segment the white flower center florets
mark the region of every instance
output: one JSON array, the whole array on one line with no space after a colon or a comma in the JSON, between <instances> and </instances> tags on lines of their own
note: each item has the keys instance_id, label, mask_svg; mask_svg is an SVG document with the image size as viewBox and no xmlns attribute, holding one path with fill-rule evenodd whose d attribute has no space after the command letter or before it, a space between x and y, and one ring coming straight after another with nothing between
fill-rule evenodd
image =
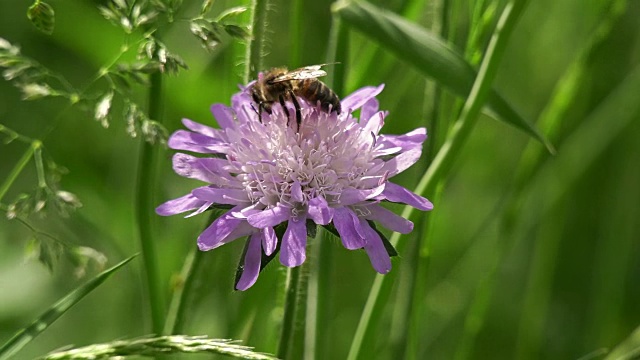
<instances>
[{"instance_id":1,"label":"white flower center florets","mask_svg":"<svg viewBox=\"0 0 640 360\"><path fill-rule=\"evenodd\" d=\"M235 128L226 130L232 148L228 155L233 173L237 174L253 203L261 203L267 207L284 204L291 208L294 215L303 209L309 200L320 195L331 205L339 202L341 192L347 188L361 188L361 179L378 163L383 161L374 157L372 151L375 145L375 134L364 134L364 128L349 114L326 113L317 108L307 107L302 108L302 118L301 129L297 132L294 115L287 126L287 117L279 107L274 107L272 115L262 117L262 123L256 120L241 123Z\"/></svg>"}]
</instances>

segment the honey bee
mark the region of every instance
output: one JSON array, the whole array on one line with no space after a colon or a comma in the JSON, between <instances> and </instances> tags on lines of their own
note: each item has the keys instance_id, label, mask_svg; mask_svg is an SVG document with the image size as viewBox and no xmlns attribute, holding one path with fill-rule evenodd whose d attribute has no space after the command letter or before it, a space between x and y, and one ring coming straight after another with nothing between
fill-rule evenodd
<instances>
[{"instance_id":1,"label":"honey bee","mask_svg":"<svg viewBox=\"0 0 640 360\"><path fill-rule=\"evenodd\" d=\"M312 65L289 71L285 68L274 68L262 74L251 90L251 96L258 106L258 113L260 117L263 109L270 114L272 113L272 107L275 102L279 102L288 118L290 116L289 111L285 105L285 101L290 100L295 107L297 124L299 130L301 122L301 114L300 105L296 97L300 97L313 104L319 103L322 110L328 113L334 111L339 114L341 111L341 106L339 98L330 88L317 78L328 74L321 67L328 64L321 64L319 65Z\"/></svg>"}]
</instances>

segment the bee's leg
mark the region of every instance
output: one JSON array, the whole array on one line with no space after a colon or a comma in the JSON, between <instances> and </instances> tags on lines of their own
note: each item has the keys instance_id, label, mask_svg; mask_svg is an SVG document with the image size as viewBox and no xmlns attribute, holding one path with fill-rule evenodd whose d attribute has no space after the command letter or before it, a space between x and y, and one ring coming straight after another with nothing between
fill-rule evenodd
<instances>
[{"instance_id":1,"label":"bee's leg","mask_svg":"<svg viewBox=\"0 0 640 360\"><path fill-rule=\"evenodd\" d=\"M259 122L262 123L262 112L264 109L263 103L262 102L258 102L258 110L256 111L258 115L259 119ZM255 112L255 107L254 110ZM252 106L253 108L253 105Z\"/></svg>"},{"instance_id":2,"label":"bee's leg","mask_svg":"<svg viewBox=\"0 0 640 360\"><path fill-rule=\"evenodd\" d=\"M297 127L298 131L300 131L301 123L301 110L300 105L294 93L292 92L290 92L290 96L295 108L296 113L296 117Z\"/></svg>"},{"instance_id":3,"label":"bee's leg","mask_svg":"<svg viewBox=\"0 0 640 360\"><path fill-rule=\"evenodd\" d=\"M289 122L290 114L288 109L286 106L285 101L285 97L281 95L280 97L279 95L279 103L280 103L283 110L287 117L287 126L289 126Z\"/></svg>"}]
</instances>

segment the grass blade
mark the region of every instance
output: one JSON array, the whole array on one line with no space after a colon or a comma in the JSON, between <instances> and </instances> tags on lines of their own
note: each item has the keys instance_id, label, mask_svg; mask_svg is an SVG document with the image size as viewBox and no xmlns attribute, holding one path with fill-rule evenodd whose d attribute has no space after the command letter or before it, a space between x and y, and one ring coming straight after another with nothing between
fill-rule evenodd
<instances>
[{"instance_id":1,"label":"grass blade","mask_svg":"<svg viewBox=\"0 0 640 360\"><path fill-rule=\"evenodd\" d=\"M516 23L528 0L514 0L505 7L488 47L477 78L474 83L469 97L466 101L459 119L454 124L446 142L439 151L414 191L416 194L432 196L437 184L444 180L465 144L477 120L482 105L487 97L508 40ZM353 360L364 358L361 352L364 344L373 342L372 336L377 327L376 323L382 316L385 300L390 291L390 284L393 280L393 272L384 276L380 275L376 276L362 314L349 352L348 359ZM399 242L400 234L394 233L390 240L401 254L407 242ZM407 205L402 213L402 217L409 218L414 214L414 208Z\"/></svg>"},{"instance_id":2,"label":"grass blade","mask_svg":"<svg viewBox=\"0 0 640 360\"><path fill-rule=\"evenodd\" d=\"M60 300L31 324L26 328L22 329L0 348L0 360L8 359L41 333L47 328L68 310L105 281L116 271L133 259L136 255L134 255L101 273L89 282L76 289Z\"/></svg>"},{"instance_id":3,"label":"grass blade","mask_svg":"<svg viewBox=\"0 0 640 360\"><path fill-rule=\"evenodd\" d=\"M344 1L336 4L333 9L349 25L357 29L383 46L411 64L426 75L434 79L455 94L465 97L469 95L476 77L476 72L460 53L453 49L437 36L423 28L392 13L381 10L370 4L360 1ZM550 152L554 152L553 147L537 129L523 118L495 91L491 90L487 95L487 106L497 118L519 129L544 144Z\"/></svg>"},{"instance_id":4,"label":"grass blade","mask_svg":"<svg viewBox=\"0 0 640 360\"><path fill-rule=\"evenodd\" d=\"M621 343L612 350L604 360L626 360L637 359L637 356L640 356L640 326L639 326Z\"/></svg>"},{"instance_id":5,"label":"grass blade","mask_svg":"<svg viewBox=\"0 0 640 360\"><path fill-rule=\"evenodd\" d=\"M204 336L194 336L172 335L173 336L145 337L136 339L120 340L103 344L95 344L84 347L48 354L40 359L45 360L79 360L108 359L129 356L155 356L182 353L207 353L220 354L242 359L265 360L278 360L272 355L254 352L251 347L239 345L233 340L223 339L209 339Z\"/></svg>"}]
</instances>

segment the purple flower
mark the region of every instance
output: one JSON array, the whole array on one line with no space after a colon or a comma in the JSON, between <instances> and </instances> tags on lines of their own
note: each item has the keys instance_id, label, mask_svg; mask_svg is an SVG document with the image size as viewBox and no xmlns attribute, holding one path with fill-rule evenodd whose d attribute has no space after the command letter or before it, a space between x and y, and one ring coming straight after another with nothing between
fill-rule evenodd
<instances>
[{"instance_id":1,"label":"purple flower","mask_svg":"<svg viewBox=\"0 0 640 360\"><path fill-rule=\"evenodd\" d=\"M288 118L280 105L274 105L271 114L263 113L260 120L250 95L250 86L232 97L232 107L216 103L210 108L221 129L216 129L185 119L182 123L190 130L177 130L167 142L171 148L206 155L200 158L178 152L173 158L173 168L179 175L200 180L207 184L182 197L163 203L155 211L164 216L193 211L189 216L199 214L212 207L226 206L228 210L210 225L197 239L200 250L207 251L242 237L249 236L236 289L245 290L254 284L266 258L273 257L279 252L280 263L289 267L301 266L306 257L307 231L315 229L315 224L324 226L339 236L345 248L352 250L365 248L375 271L384 274L391 270L390 254L396 253L386 239L375 228L374 221L388 229L402 233L412 232L413 223L384 208L380 203L386 201L408 204L420 210L430 210L434 207L428 200L388 180L413 165L419 159L427 130L420 128L403 135L383 135L378 133L388 112L379 111L376 97L384 86L361 88L341 101L342 113L324 111L319 107L301 100L302 125L299 130L295 121ZM352 113L360 109L360 120ZM295 114L295 109L289 108L289 114Z\"/></svg>"}]
</instances>

